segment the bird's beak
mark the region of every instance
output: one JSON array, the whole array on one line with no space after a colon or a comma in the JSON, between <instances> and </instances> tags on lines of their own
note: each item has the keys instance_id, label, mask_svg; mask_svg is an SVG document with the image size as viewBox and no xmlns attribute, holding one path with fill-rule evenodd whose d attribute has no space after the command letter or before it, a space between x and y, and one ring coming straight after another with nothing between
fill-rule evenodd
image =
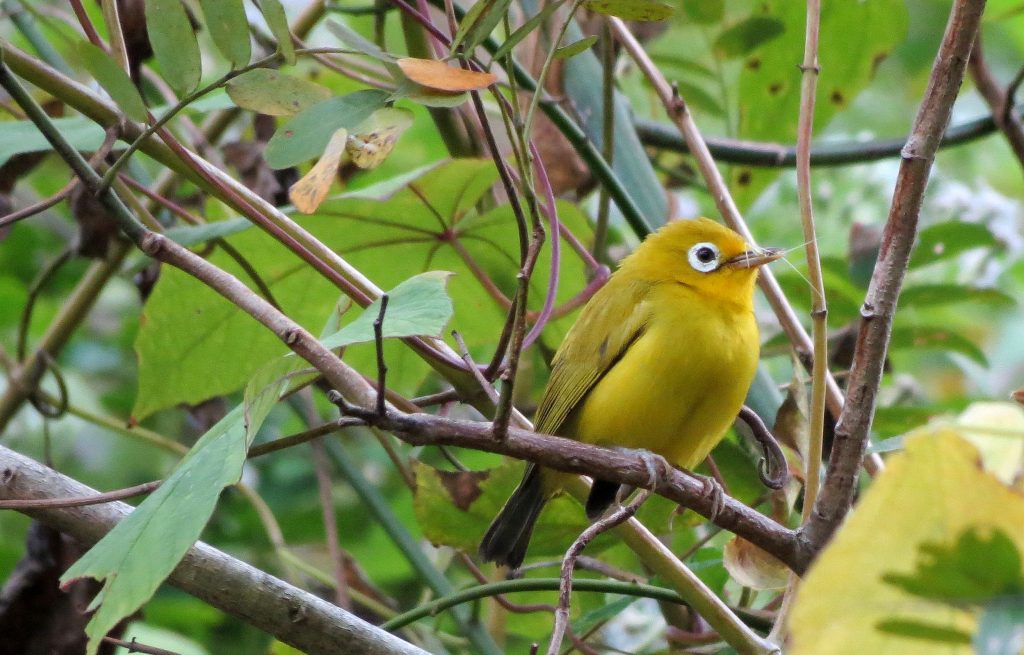
<instances>
[{"instance_id":1,"label":"bird's beak","mask_svg":"<svg viewBox=\"0 0 1024 655\"><path fill-rule=\"evenodd\" d=\"M723 267L727 268L742 269L751 269L759 267L774 261L780 258L784 255L784 250L777 248L760 248L745 251L723 263Z\"/></svg>"}]
</instances>

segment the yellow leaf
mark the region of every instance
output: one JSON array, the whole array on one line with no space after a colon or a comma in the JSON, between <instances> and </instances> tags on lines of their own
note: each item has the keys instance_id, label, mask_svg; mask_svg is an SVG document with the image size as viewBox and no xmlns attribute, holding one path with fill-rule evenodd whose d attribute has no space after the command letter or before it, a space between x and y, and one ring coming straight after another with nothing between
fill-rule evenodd
<instances>
[{"instance_id":1,"label":"yellow leaf","mask_svg":"<svg viewBox=\"0 0 1024 655\"><path fill-rule=\"evenodd\" d=\"M885 472L877 478L833 540L812 567L799 590L791 617L791 647L787 655L840 655L870 653L899 653L903 655L971 655L970 644L941 643L878 630L880 621L920 623L972 635L978 619L972 611L916 597L882 580L887 574L912 574L919 559L922 543L954 543L966 529L975 528L983 531L1002 530L1024 553L1024 498L979 467L979 452L958 431L947 427L923 430L907 438L906 451L890 458Z\"/></svg>"},{"instance_id":2,"label":"yellow leaf","mask_svg":"<svg viewBox=\"0 0 1024 655\"><path fill-rule=\"evenodd\" d=\"M315 211L325 198L334 179L342 155L345 151L348 133L346 129L342 128L336 131L332 136L325 149L323 154L309 172L289 189L289 198L300 212L309 214Z\"/></svg>"},{"instance_id":3,"label":"yellow leaf","mask_svg":"<svg viewBox=\"0 0 1024 655\"><path fill-rule=\"evenodd\" d=\"M979 449L985 469L991 472L1006 484L1012 484L1021 478L1022 466L1024 462L1024 409L1017 404L1004 402L977 402L972 404L958 417L956 422L967 439Z\"/></svg>"},{"instance_id":4,"label":"yellow leaf","mask_svg":"<svg viewBox=\"0 0 1024 655\"><path fill-rule=\"evenodd\" d=\"M404 75L417 84L433 89L450 92L461 92L485 88L496 82L497 76L492 73L472 71L449 66L440 61L414 58L403 58L396 61Z\"/></svg>"},{"instance_id":5,"label":"yellow leaf","mask_svg":"<svg viewBox=\"0 0 1024 655\"><path fill-rule=\"evenodd\" d=\"M363 169L371 169L380 165L392 151L399 137L412 123L412 113L405 109L393 108L383 108L373 113L369 118L353 130L353 134L348 137L346 151L354 164Z\"/></svg>"}]
</instances>

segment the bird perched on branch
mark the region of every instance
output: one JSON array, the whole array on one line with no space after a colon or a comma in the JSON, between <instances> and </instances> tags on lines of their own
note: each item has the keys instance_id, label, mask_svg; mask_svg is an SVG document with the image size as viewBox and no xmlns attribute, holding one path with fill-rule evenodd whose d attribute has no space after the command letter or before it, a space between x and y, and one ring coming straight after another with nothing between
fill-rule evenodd
<instances>
[{"instance_id":1,"label":"bird perched on branch","mask_svg":"<svg viewBox=\"0 0 1024 655\"><path fill-rule=\"evenodd\" d=\"M759 356L759 335L753 308L753 294L758 268L782 256L782 250L752 248L739 234L707 218L671 222L646 238L587 304L553 359L551 375L535 417L536 430L598 445L642 449L660 455L676 466L691 469L701 462L721 439L735 419L754 376ZM546 501L559 492L561 474L530 463L520 484L494 520L481 542L480 555L486 560L517 569L523 561L535 523ZM586 504L587 516L595 519L613 503L620 485L596 479Z\"/></svg>"}]
</instances>

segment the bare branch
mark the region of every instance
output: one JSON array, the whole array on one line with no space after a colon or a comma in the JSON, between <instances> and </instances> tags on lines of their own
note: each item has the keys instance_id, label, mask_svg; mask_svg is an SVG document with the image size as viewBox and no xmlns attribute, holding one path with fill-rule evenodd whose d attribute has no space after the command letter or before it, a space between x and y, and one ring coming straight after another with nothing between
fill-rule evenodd
<instances>
[{"instance_id":1,"label":"bare branch","mask_svg":"<svg viewBox=\"0 0 1024 655\"><path fill-rule=\"evenodd\" d=\"M318 598L199 541L191 548L169 578L171 584L219 609L248 623L301 650L329 655L426 655L424 651ZM56 498L95 496L99 492L0 445L0 499L41 500ZM87 544L97 542L133 509L120 501L101 505L62 509L46 508L26 509L22 512Z\"/></svg>"}]
</instances>

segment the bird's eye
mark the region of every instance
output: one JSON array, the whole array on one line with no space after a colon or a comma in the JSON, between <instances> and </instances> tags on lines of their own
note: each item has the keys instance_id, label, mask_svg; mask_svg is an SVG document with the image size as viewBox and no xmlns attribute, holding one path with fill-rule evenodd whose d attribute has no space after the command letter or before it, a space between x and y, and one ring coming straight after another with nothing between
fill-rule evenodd
<instances>
[{"instance_id":1,"label":"bird's eye","mask_svg":"<svg viewBox=\"0 0 1024 655\"><path fill-rule=\"evenodd\" d=\"M695 245L688 251L688 260L692 268L700 272L711 272L718 268L719 260L719 249L712 243L703 242Z\"/></svg>"}]
</instances>

